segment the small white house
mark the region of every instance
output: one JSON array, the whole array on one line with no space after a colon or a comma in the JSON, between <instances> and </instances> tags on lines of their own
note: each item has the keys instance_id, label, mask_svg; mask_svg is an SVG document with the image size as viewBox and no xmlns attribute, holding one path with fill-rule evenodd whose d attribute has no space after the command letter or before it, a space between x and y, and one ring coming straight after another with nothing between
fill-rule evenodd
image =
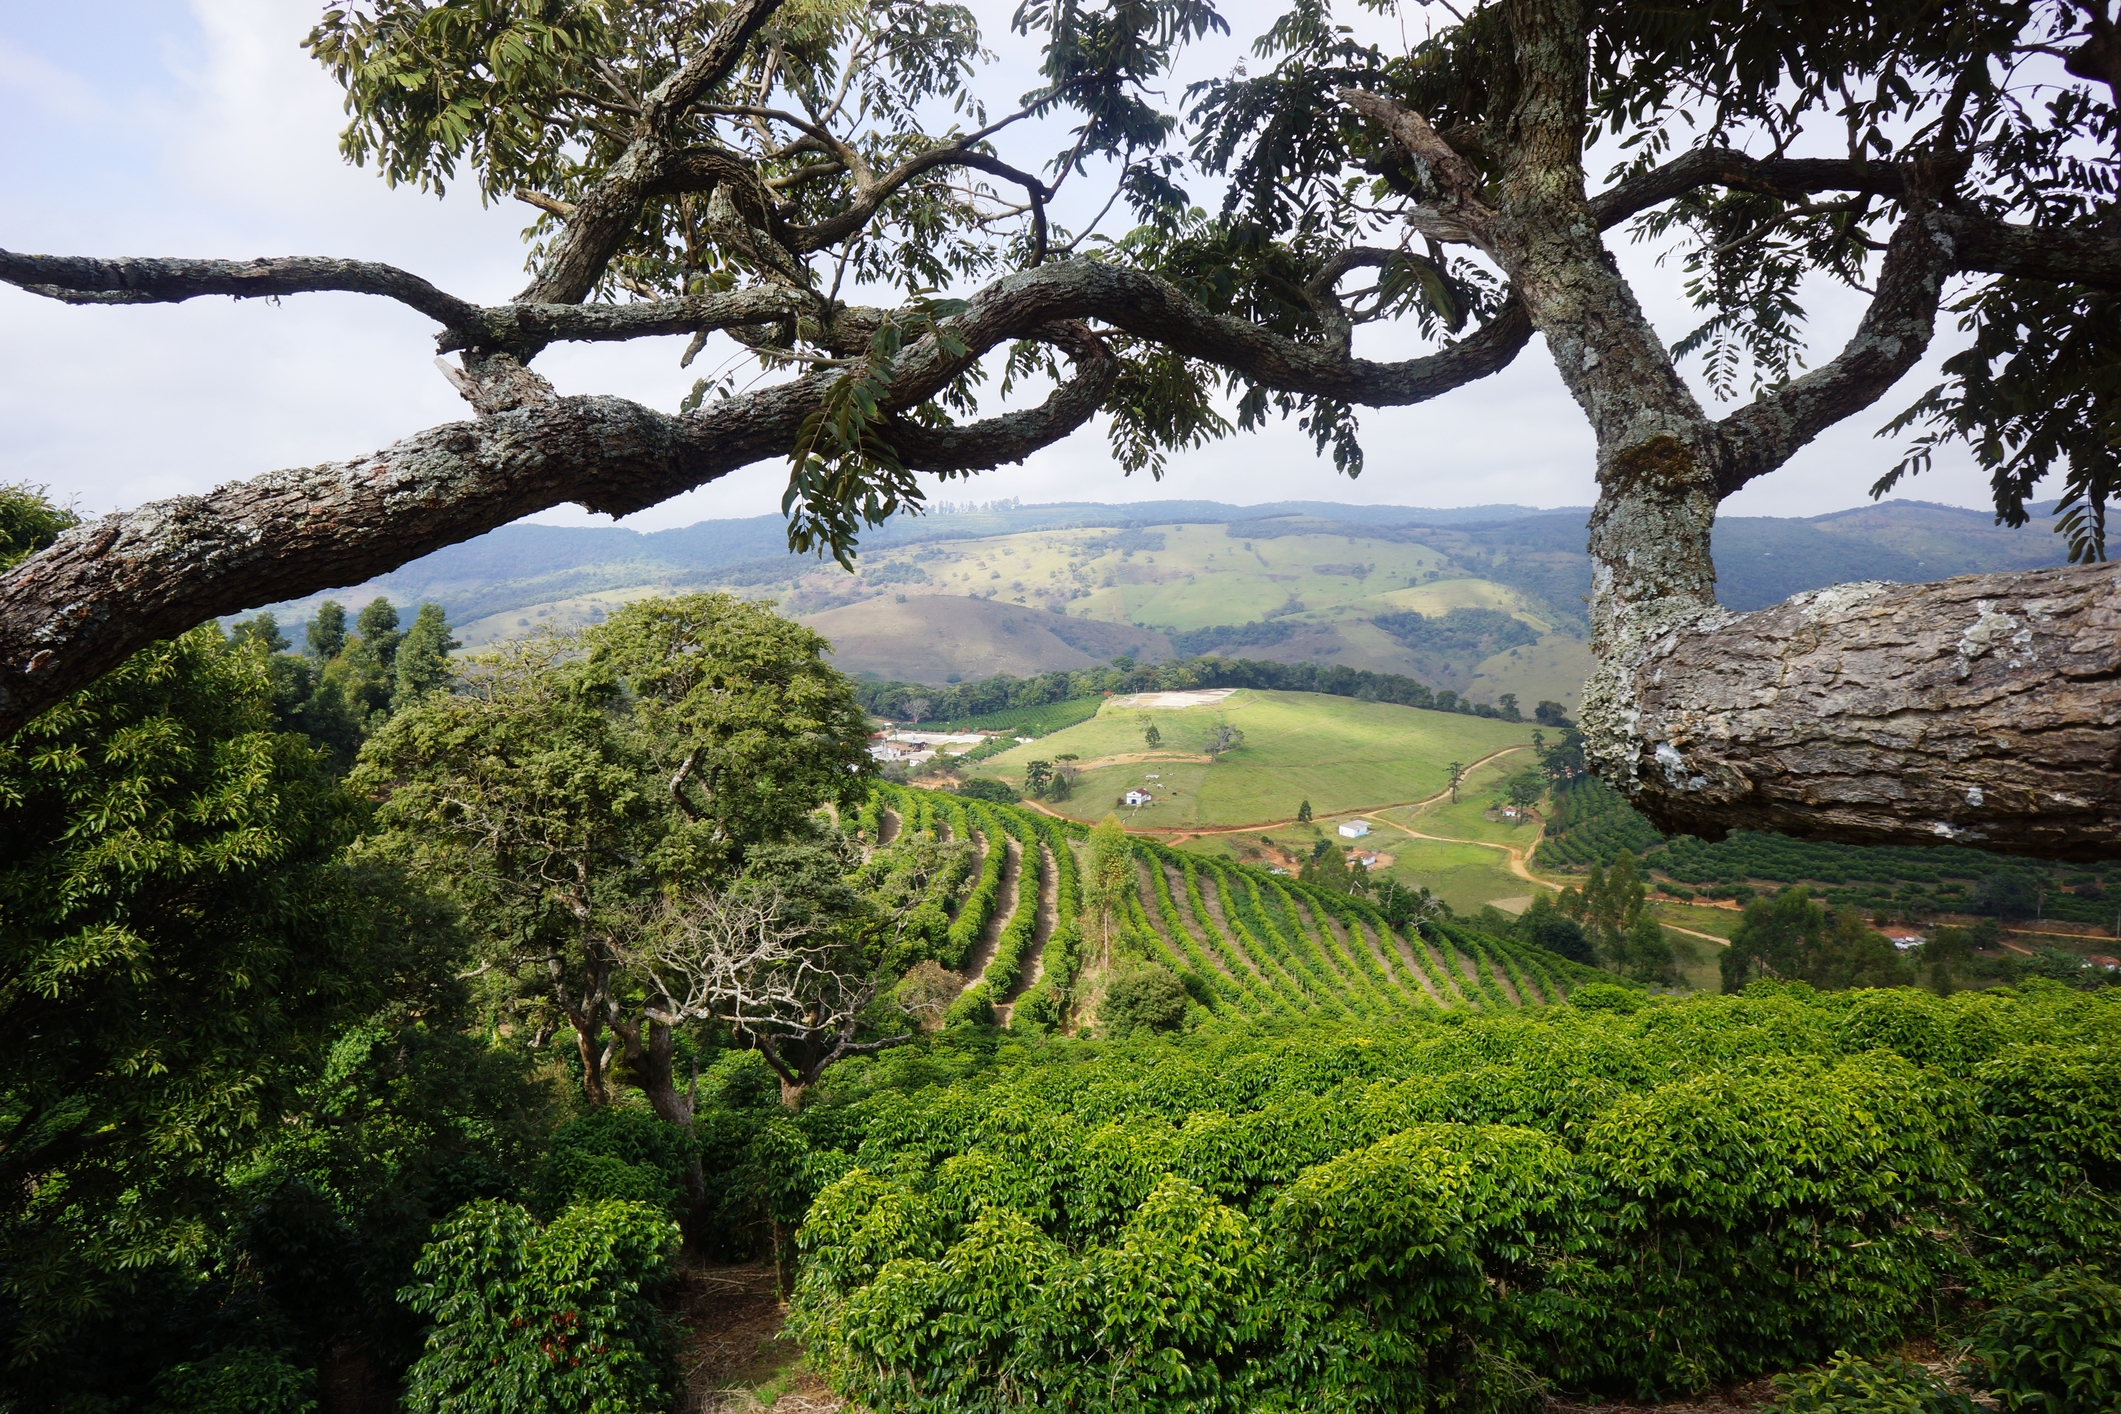
<instances>
[{"instance_id":1,"label":"small white house","mask_svg":"<svg viewBox=\"0 0 2121 1414\"><path fill-rule=\"evenodd\" d=\"M1359 819L1340 824L1337 831L1340 836L1353 839L1365 837L1370 831L1370 826L1367 821Z\"/></svg>"},{"instance_id":2,"label":"small white house","mask_svg":"<svg viewBox=\"0 0 2121 1414\"><path fill-rule=\"evenodd\" d=\"M1145 806L1153 802L1153 797L1149 791L1137 788L1128 790L1121 798L1122 804L1131 807Z\"/></svg>"}]
</instances>

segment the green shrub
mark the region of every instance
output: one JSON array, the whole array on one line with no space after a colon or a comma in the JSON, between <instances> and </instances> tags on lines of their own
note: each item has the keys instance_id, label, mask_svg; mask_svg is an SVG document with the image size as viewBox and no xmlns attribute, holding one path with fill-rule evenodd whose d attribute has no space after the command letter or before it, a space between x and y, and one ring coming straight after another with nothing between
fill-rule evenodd
<instances>
[{"instance_id":1,"label":"green shrub","mask_svg":"<svg viewBox=\"0 0 2121 1414\"><path fill-rule=\"evenodd\" d=\"M1772 1382L1779 1395L1774 1407L1784 1414L1978 1414L1978 1407L1966 1396L1947 1390L1921 1365L1889 1356L1870 1361L1844 1352L1838 1352L1831 1364L1796 1374L1776 1376Z\"/></svg>"},{"instance_id":2,"label":"green shrub","mask_svg":"<svg viewBox=\"0 0 2121 1414\"><path fill-rule=\"evenodd\" d=\"M609 1202L569 1208L542 1230L520 1205L485 1200L466 1206L440 1228L415 1267L419 1283L400 1293L401 1301L434 1321L424 1351L410 1373L404 1407L412 1414L510 1414L531 1410L566 1410L573 1414L649 1414L669 1407L673 1378L653 1297L677 1245L677 1230L666 1215L644 1204Z\"/></svg>"},{"instance_id":3,"label":"green shrub","mask_svg":"<svg viewBox=\"0 0 2121 1414\"><path fill-rule=\"evenodd\" d=\"M2049 1232L2062 1197L2073 1222L2115 1202L2121 1174L2106 1156L2106 1055L2121 1036L2121 997L2046 987L1949 998L1825 994L1801 984L1755 983L1741 996L1646 1000L1625 987L1593 1007L1209 1023L1178 1046L1075 1042L1003 1047L980 1073L867 1093L824 1128L825 1102L794 1120L811 1146L781 1212L804 1219L795 1324L822 1372L852 1401L911 1414L1065 1407L1164 1414L1297 1408L1489 1411L1532 1398L1540 1383L1669 1397L1721 1381L1837 1361L1804 1390L1897 1411L1936 1392L1897 1379L1892 1361L1851 1364L1957 1320L1956 1301L2013 1285L2037 1245L1994 1215L2026 1199ZM1263 940L1280 908L1231 890L1229 919Z\"/></svg>"},{"instance_id":4,"label":"green shrub","mask_svg":"<svg viewBox=\"0 0 2121 1414\"><path fill-rule=\"evenodd\" d=\"M561 1126L553 1135L547 1157L532 1180L529 1197L534 1210L547 1218L574 1204L616 1201L647 1203L674 1214L682 1205L686 1178L696 1141L683 1130L639 1108L607 1107Z\"/></svg>"},{"instance_id":5,"label":"green shrub","mask_svg":"<svg viewBox=\"0 0 2121 1414\"><path fill-rule=\"evenodd\" d=\"M1587 1130L1577 1162L1584 1190L1579 1256L1557 1265L1535 1320L1554 1342L1557 1377L1594 1386L1633 1384L1644 1392L1679 1389L1822 1361L1838 1348L1876 1349L1900 1337L1923 1308L1954 1259L1943 1225L1971 1188L1956 1140L1964 1116L1934 1080L1898 1057L1873 1053L1829 1065L1801 1057L1760 1059L1738 1072L1710 1072L1618 1098Z\"/></svg>"},{"instance_id":6,"label":"green shrub","mask_svg":"<svg viewBox=\"0 0 2121 1414\"><path fill-rule=\"evenodd\" d=\"M1180 978L1161 964L1149 963L1114 971L1097 1011L1104 1034L1118 1039L1139 1030L1166 1031L1176 1029L1183 1021L1190 996Z\"/></svg>"},{"instance_id":7,"label":"green shrub","mask_svg":"<svg viewBox=\"0 0 2121 1414\"><path fill-rule=\"evenodd\" d=\"M2036 1411L2040 1414L2110 1414L2121 1407L2121 1287L2088 1268L2074 1267L2053 1272L2019 1291L2009 1302L1989 1313L1974 1341L1975 1364L2007 1409Z\"/></svg>"},{"instance_id":8,"label":"green shrub","mask_svg":"<svg viewBox=\"0 0 2121 1414\"><path fill-rule=\"evenodd\" d=\"M317 1408L315 1371L297 1366L283 1353L245 1347L223 1351L211 1357L170 1367L156 1377L150 1414L314 1414Z\"/></svg>"},{"instance_id":9,"label":"green shrub","mask_svg":"<svg viewBox=\"0 0 2121 1414\"><path fill-rule=\"evenodd\" d=\"M2110 1045L2023 1044L2006 1047L1971 1071L1976 1102L1986 1122L1978 1158L1987 1194L1982 1224L1986 1237L2005 1248L1996 1264L2025 1276L2121 1251L2121 1055Z\"/></svg>"},{"instance_id":10,"label":"green shrub","mask_svg":"<svg viewBox=\"0 0 2121 1414\"><path fill-rule=\"evenodd\" d=\"M1585 1011L1617 1012L1623 1014L1635 1012L1647 1004L1647 999L1640 993L1611 983L1590 983L1570 989L1567 998L1569 1004Z\"/></svg>"}]
</instances>

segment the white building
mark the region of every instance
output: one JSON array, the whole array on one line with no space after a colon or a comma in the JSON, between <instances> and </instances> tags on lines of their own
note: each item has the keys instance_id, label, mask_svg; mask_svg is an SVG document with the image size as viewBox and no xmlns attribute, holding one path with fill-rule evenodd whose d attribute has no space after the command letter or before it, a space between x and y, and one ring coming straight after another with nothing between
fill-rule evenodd
<instances>
[{"instance_id":1,"label":"white building","mask_svg":"<svg viewBox=\"0 0 2121 1414\"><path fill-rule=\"evenodd\" d=\"M1340 836L1353 839L1365 837L1370 831L1370 824L1364 820L1354 820L1339 825L1337 831Z\"/></svg>"},{"instance_id":2,"label":"white building","mask_svg":"<svg viewBox=\"0 0 2121 1414\"><path fill-rule=\"evenodd\" d=\"M1147 805L1153 802L1153 796L1146 789L1129 789L1121 798L1122 804L1131 807L1138 807Z\"/></svg>"}]
</instances>

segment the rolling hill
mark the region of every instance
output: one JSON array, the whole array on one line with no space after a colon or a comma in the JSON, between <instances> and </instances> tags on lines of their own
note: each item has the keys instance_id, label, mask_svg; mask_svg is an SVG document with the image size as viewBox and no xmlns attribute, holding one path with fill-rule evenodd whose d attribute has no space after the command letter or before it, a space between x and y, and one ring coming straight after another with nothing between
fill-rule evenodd
<instances>
[{"instance_id":1,"label":"rolling hill","mask_svg":"<svg viewBox=\"0 0 2121 1414\"><path fill-rule=\"evenodd\" d=\"M1073 753L1077 775L1072 797L1051 808L1085 823L1102 818L1128 789L1146 789L1155 803L1123 812L1130 830L1191 831L1206 828L1260 828L1293 821L1305 800L1318 820L1430 799L1449 790L1448 762L1472 763L1530 744L1531 725L1318 694L1241 689L1222 694L1151 694L1110 699L1093 718L964 768L964 774L1021 783L1028 762ZM1221 724L1243 732L1243 743L1209 760L1203 741ZM1156 748L1145 744L1145 728L1153 723L1162 739ZM1215 697L1186 707L1172 701Z\"/></svg>"},{"instance_id":2,"label":"rolling hill","mask_svg":"<svg viewBox=\"0 0 2121 1414\"><path fill-rule=\"evenodd\" d=\"M1550 512L1505 505L1451 511L1299 502L1248 508L1194 500L1117 505L943 507L871 531L855 572L788 553L779 517L718 521L646 535L623 530L515 525L426 557L372 583L271 607L296 628L322 598L441 602L472 650L544 626L579 626L643 595L716 588L774 601L833 640L835 662L858 677L933 683L1079 667L1123 655L1149 661L1207 653L1401 673L1479 702L1556 700L1572 706L1588 664L1584 602L1590 580L1582 508ZM1857 578L1919 579L2060 562L2061 546L2043 518L2013 532L1978 511L1893 500L1807 519L1726 517L1715 530L1721 597L1734 608L1757 608L1801 590Z\"/></svg>"}]
</instances>

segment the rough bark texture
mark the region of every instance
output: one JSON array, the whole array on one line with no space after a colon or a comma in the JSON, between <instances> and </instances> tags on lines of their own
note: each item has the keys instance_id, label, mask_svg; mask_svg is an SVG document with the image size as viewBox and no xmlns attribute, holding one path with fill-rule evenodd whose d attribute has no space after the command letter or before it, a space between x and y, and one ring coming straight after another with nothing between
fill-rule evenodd
<instances>
[{"instance_id":1,"label":"rough bark texture","mask_svg":"<svg viewBox=\"0 0 2121 1414\"><path fill-rule=\"evenodd\" d=\"M2121 825L2121 570L2102 565L1959 578L1928 585L1854 584L1795 596L1784 605L1745 615L1721 613L1667 634L1653 644L1629 684L1636 707L1627 731L1626 780L1637 804L1659 827L1715 838L1731 828L1821 834L1852 842L1964 844L2050 858L2111 859Z\"/></svg>"}]
</instances>

